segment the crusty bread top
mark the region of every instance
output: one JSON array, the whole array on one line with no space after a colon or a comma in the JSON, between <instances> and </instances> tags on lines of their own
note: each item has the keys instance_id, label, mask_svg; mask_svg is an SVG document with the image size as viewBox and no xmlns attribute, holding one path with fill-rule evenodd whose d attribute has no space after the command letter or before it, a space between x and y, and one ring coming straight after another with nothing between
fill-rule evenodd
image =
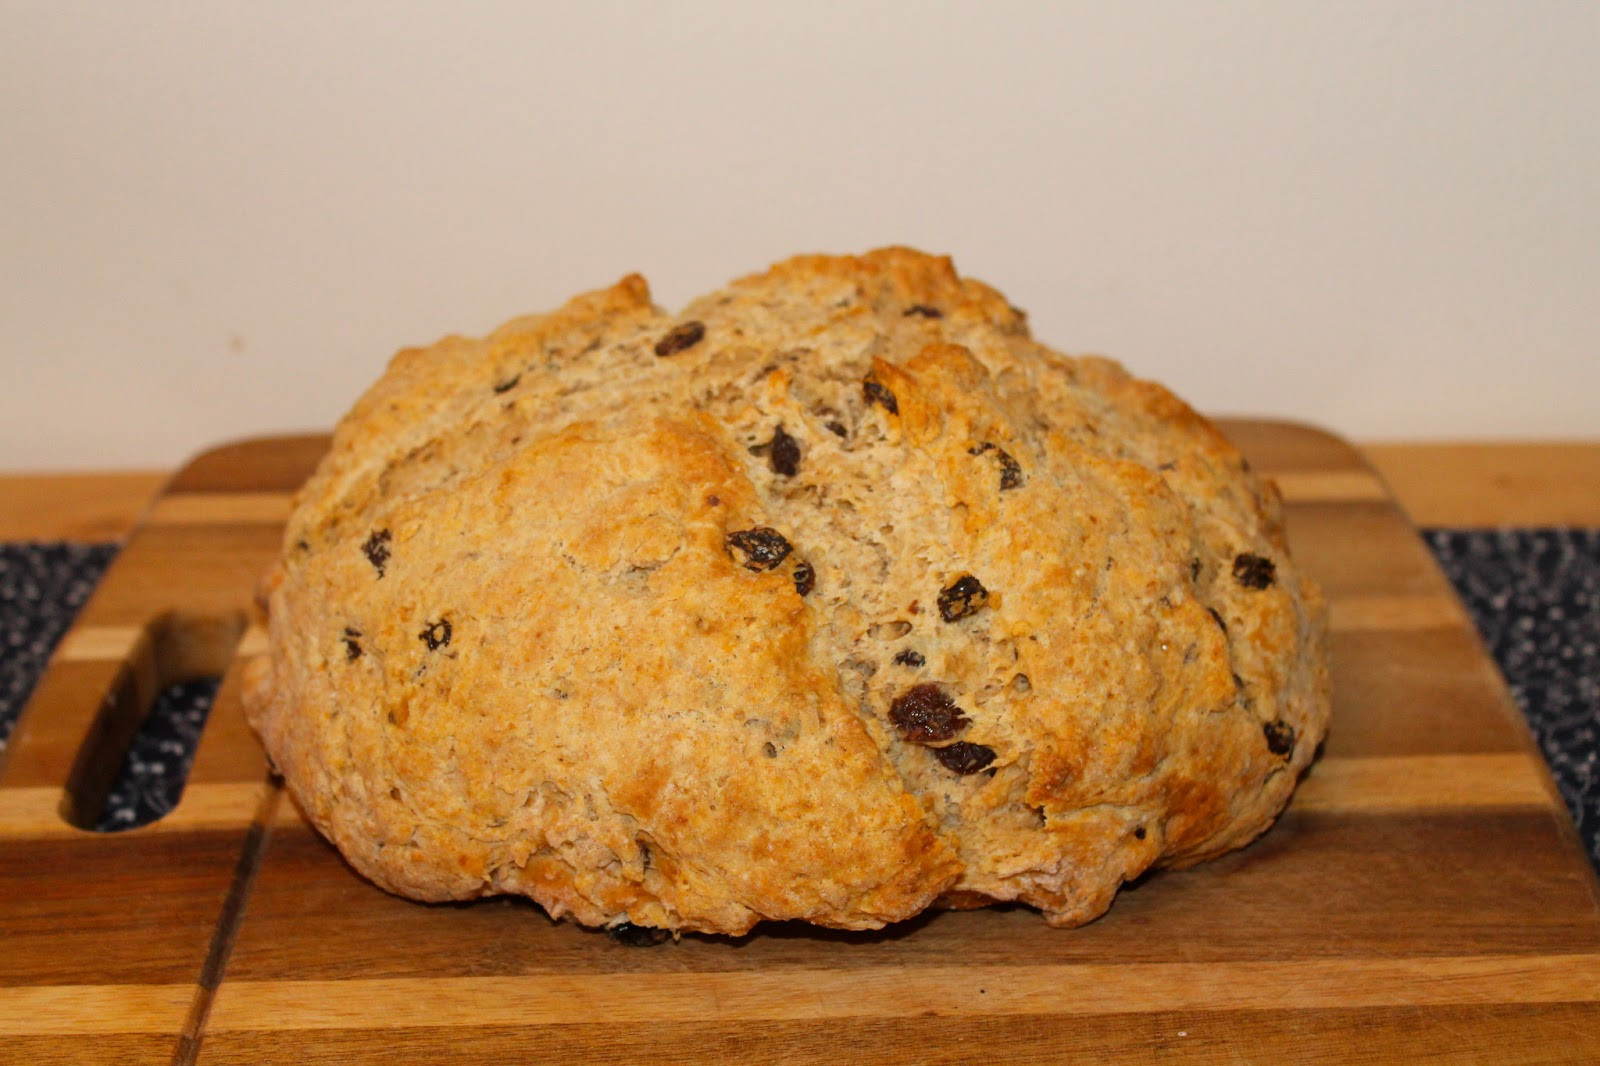
<instances>
[{"instance_id":1,"label":"crusty bread top","mask_svg":"<svg viewBox=\"0 0 1600 1066\"><path fill-rule=\"evenodd\" d=\"M358 869L392 891L431 900L515 891L583 922L740 933L762 918L873 928L928 907L1021 899L1063 925L1098 916L1122 881L1153 865L1195 862L1248 842L1276 817L1325 731L1328 709L1322 600L1287 557L1278 497L1216 429L1168 392L1102 359L1069 359L1031 341L1023 313L943 259L893 247L860 257L796 257L667 315L637 275L474 341L456 337L402 353L339 425L329 454L300 493L268 591L272 650L254 668L246 705L302 809Z\"/></svg>"}]
</instances>

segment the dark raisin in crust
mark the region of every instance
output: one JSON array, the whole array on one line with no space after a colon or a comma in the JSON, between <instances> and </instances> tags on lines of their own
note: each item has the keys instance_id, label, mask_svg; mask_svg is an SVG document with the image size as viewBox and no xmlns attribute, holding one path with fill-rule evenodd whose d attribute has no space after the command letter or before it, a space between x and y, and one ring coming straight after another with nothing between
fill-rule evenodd
<instances>
[{"instance_id":1,"label":"dark raisin in crust","mask_svg":"<svg viewBox=\"0 0 1600 1066\"><path fill-rule=\"evenodd\" d=\"M969 454L976 456L992 451L1000 468L1000 487L1002 491L1015 488L1022 484L1021 466L1008 452L991 442L986 441L978 444L969 449Z\"/></svg>"},{"instance_id":2,"label":"dark raisin in crust","mask_svg":"<svg viewBox=\"0 0 1600 1066\"><path fill-rule=\"evenodd\" d=\"M919 652L912 649L904 649L895 655L892 661L897 664L913 667L920 667L925 665L925 657Z\"/></svg>"},{"instance_id":3,"label":"dark raisin in crust","mask_svg":"<svg viewBox=\"0 0 1600 1066\"><path fill-rule=\"evenodd\" d=\"M943 317L943 313L940 309L927 305L918 304L907 308L903 313L903 317L918 316L931 319L939 319Z\"/></svg>"},{"instance_id":4,"label":"dark raisin in crust","mask_svg":"<svg viewBox=\"0 0 1600 1066\"><path fill-rule=\"evenodd\" d=\"M637 925L626 922L606 928L606 935L615 942L628 947L651 947L660 945L671 938L670 930Z\"/></svg>"},{"instance_id":5,"label":"dark raisin in crust","mask_svg":"<svg viewBox=\"0 0 1600 1066\"><path fill-rule=\"evenodd\" d=\"M892 414L898 414L898 403L894 393L875 379L869 377L863 381L863 394L868 405L877 404Z\"/></svg>"},{"instance_id":6,"label":"dark raisin in crust","mask_svg":"<svg viewBox=\"0 0 1600 1066\"><path fill-rule=\"evenodd\" d=\"M493 386L493 392L496 394L502 394L512 389L519 383L521 374L517 374Z\"/></svg>"},{"instance_id":7,"label":"dark raisin in crust","mask_svg":"<svg viewBox=\"0 0 1600 1066\"><path fill-rule=\"evenodd\" d=\"M453 633L453 627L448 618L442 618L437 621L427 623L426 627L419 633L419 637L427 646L428 650L433 651L450 643Z\"/></svg>"},{"instance_id":8,"label":"dark raisin in crust","mask_svg":"<svg viewBox=\"0 0 1600 1066\"><path fill-rule=\"evenodd\" d=\"M1280 720L1263 723L1263 731L1269 751L1273 754L1287 759L1292 756L1296 740L1296 732L1293 726Z\"/></svg>"},{"instance_id":9,"label":"dark raisin in crust","mask_svg":"<svg viewBox=\"0 0 1600 1066\"><path fill-rule=\"evenodd\" d=\"M989 766L995 760L995 752L987 746L968 742L958 742L935 750L935 754L941 764L958 774L967 775L979 772Z\"/></svg>"},{"instance_id":10,"label":"dark raisin in crust","mask_svg":"<svg viewBox=\"0 0 1600 1066\"><path fill-rule=\"evenodd\" d=\"M798 441L789 435L780 424L775 430L774 435L769 445L769 462L773 471L779 475L792 477L798 473L801 457L801 451Z\"/></svg>"},{"instance_id":11,"label":"dark raisin in crust","mask_svg":"<svg viewBox=\"0 0 1600 1066\"><path fill-rule=\"evenodd\" d=\"M379 580L385 575L386 564L390 557L390 545L392 538L391 532L385 528L373 532L362 546L362 550L368 560L376 571Z\"/></svg>"},{"instance_id":12,"label":"dark raisin in crust","mask_svg":"<svg viewBox=\"0 0 1600 1066\"><path fill-rule=\"evenodd\" d=\"M1275 578L1275 564L1268 558L1248 553L1241 553L1234 560L1232 571L1235 580L1243 587L1254 590L1263 590L1273 585Z\"/></svg>"},{"instance_id":13,"label":"dark raisin in crust","mask_svg":"<svg viewBox=\"0 0 1600 1066\"><path fill-rule=\"evenodd\" d=\"M362 636L362 632L351 627L345 627L342 637L346 652L347 661L353 661L361 657L363 650L355 638Z\"/></svg>"},{"instance_id":14,"label":"dark raisin in crust","mask_svg":"<svg viewBox=\"0 0 1600 1066\"><path fill-rule=\"evenodd\" d=\"M654 346L654 353L659 357L667 357L691 348L700 342L705 335L705 325L697 320L691 320L675 327L662 337Z\"/></svg>"},{"instance_id":15,"label":"dark raisin in crust","mask_svg":"<svg viewBox=\"0 0 1600 1066\"><path fill-rule=\"evenodd\" d=\"M727 547L743 566L752 571L769 571L779 566L792 550L791 545L781 534L767 526L729 533L725 539Z\"/></svg>"},{"instance_id":16,"label":"dark raisin in crust","mask_svg":"<svg viewBox=\"0 0 1600 1066\"><path fill-rule=\"evenodd\" d=\"M969 574L962 576L938 594L937 601L941 616L945 622L952 622L969 616L988 605L989 593L977 578Z\"/></svg>"},{"instance_id":17,"label":"dark raisin in crust","mask_svg":"<svg viewBox=\"0 0 1600 1066\"><path fill-rule=\"evenodd\" d=\"M807 595L815 588L815 572L813 567L805 561L800 561L796 565L793 575L796 589L799 595L803 597Z\"/></svg>"},{"instance_id":18,"label":"dark raisin in crust","mask_svg":"<svg viewBox=\"0 0 1600 1066\"><path fill-rule=\"evenodd\" d=\"M825 428L841 439L848 437L848 430L843 424L835 420L831 420L825 423Z\"/></svg>"},{"instance_id":19,"label":"dark raisin in crust","mask_svg":"<svg viewBox=\"0 0 1600 1066\"><path fill-rule=\"evenodd\" d=\"M893 701L889 714L890 720L905 740L916 743L931 743L950 739L969 724L969 720L937 684L923 683L914 686Z\"/></svg>"}]
</instances>

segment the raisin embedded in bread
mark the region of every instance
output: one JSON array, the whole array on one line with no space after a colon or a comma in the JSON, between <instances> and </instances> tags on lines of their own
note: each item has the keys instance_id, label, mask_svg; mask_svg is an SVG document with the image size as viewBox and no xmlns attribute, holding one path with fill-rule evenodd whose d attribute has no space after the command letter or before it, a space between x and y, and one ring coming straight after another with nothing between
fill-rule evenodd
<instances>
[{"instance_id":1,"label":"raisin embedded in bread","mask_svg":"<svg viewBox=\"0 0 1600 1066\"><path fill-rule=\"evenodd\" d=\"M389 890L428 901L517 892L585 924L739 933L766 918L870 929L928 908L1021 900L1065 926L1102 914L1120 884L1154 865L1188 865L1250 842L1280 812L1325 731L1329 706L1322 599L1287 556L1279 497L1215 428L1168 392L1104 360L1067 358L1031 340L1023 313L942 259L895 247L859 257L797 257L667 314L636 276L490 334L403 352L338 426L331 450L301 492L269 579L270 652L250 666L247 712L300 807L361 872Z\"/></svg>"}]
</instances>

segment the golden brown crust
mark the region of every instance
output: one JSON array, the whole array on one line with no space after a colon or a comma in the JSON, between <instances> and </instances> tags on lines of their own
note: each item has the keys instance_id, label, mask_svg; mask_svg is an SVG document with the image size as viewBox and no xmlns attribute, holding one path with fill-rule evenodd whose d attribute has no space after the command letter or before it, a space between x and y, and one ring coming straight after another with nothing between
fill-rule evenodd
<instances>
[{"instance_id":1,"label":"golden brown crust","mask_svg":"<svg viewBox=\"0 0 1600 1066\"><path fill-rule=\"evenodd\" d=\"M515 891L578 921L737 933L766 918L867 929L927 908L1020 899L1065 926L1098 916L1123 882L1154 864L1185 865L1246 844L1277 816L1325 731L1328 709L1323 604L1286 555L1280 501L1213 426L1170 393L1102 359L1067 359L1031 341L1022 312L942 259L895 247L859 257L800 256L665 315L638 276L490 334L402 352L339 426L329 455L300 493L279 564L265 582L272 651L250 674L247 710L299 804L360 871L390 890L428 900Z\"/></svg>"}]
</instances>

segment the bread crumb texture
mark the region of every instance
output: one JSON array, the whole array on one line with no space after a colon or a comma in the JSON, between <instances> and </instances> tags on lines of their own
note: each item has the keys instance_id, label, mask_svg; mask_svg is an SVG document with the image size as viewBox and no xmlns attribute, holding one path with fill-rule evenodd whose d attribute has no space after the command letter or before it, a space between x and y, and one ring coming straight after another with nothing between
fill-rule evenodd
<instances>
[{"instance_id":1,"label":"bread crumb texture","mask_svg":"<svg viewBox=\"0 0 1600 1066\"><path fill-rule=\"evenodd\" d=\"M760 921L792 919L848 929L877 928L928 908L1021 900L1061 927L1103 914L1120 884L1153 866L1184 866L1244 845L1272 823L1324 736L1329 710L1323 601L1286 555L1280 498L1212 425L1167 391L1101 358L1067 358L1031 340L1024 313L944 259L894 247L857 257L799 256L668 314L637 275L491 333L402 352L337 427L331 450L300 493L266 589L271 651L248 672L247 713L301 809L360 872L391 892L428 901L515 892L580 923L741 934Z\"/></svg>"}]
</instances>

